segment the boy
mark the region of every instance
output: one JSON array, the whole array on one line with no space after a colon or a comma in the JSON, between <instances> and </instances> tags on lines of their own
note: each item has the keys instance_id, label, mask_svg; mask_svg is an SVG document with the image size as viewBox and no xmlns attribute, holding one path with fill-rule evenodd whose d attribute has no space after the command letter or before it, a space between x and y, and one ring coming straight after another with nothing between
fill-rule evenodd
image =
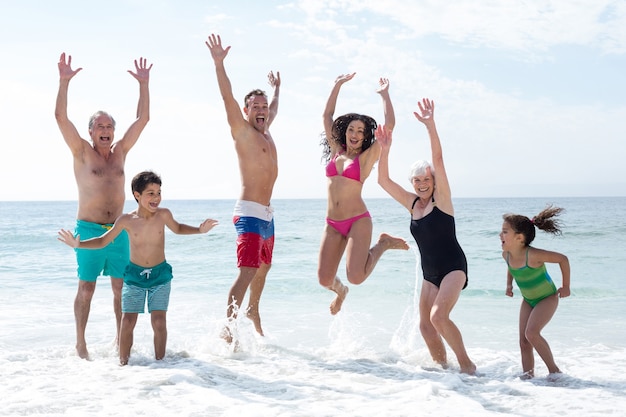
<instances>
[{"instance_id":1,"label":"boy","mask_svg":"<svg viewBox=\"0 0 626 417\"><path fill-rule=\"evenodd\" d=\"M167 338L166 315L171 287L172 269L165 259L164 247L165 225L175 234L191 234L206 233L218 224L216 220L207 219L197 227L177 223L169 209L159 207L161 200L161 178L151 171L144 171L134 177L131 184L132 192L139 208L117 218L113 226L102 236L82 241L78 234L74 237L72 232L62 229L59 233L59 240L74 248L87 249L99 249L111 243L124 229L127 233L130 241L130 262L125 271L122 293L122 318L119 348L120 365L127 365L133 341L133 332L139 313L143 313L147 295L149 312L154 333L155 356L157 360L164 359Z\"/></svg>"}]
</instances>

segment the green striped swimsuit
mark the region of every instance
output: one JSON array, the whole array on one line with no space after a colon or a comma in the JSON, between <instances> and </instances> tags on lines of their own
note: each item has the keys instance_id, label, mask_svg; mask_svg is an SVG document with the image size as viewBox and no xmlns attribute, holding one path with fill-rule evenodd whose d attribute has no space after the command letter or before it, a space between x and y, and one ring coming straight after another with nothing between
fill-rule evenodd
<instances>
[{"instance_id":1,"label":"green striped swimsuit","mask_svg":"<svg viewBox=\"0 0 626 417\"><path fill-rule=\"evenodd\" d=\"M533 307L545 298L557 293L556 287L548 273L544 263L540 268L533 268L528 265L528 247L526 253L526 264L524 267L517 269L512 268L509 264L509 252L506 259L508 268L521 292L524 299Z\"/></svg>"}]
</instances>

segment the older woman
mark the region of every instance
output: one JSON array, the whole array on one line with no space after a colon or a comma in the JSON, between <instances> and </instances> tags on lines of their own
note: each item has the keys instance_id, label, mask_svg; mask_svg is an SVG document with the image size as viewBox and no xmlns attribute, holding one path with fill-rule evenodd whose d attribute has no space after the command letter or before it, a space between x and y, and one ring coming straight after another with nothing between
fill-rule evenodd
<instances>
[{"instance_id":1,"label":"older woman","mask_svg":"<svg viewBox=\"0 0 626 417\"><path fill-rule=\"evenodd\" d=\"M411 213L411 221L410 230L419 248L424 279L421 290L419 304L420 330L434 361L447 368L446 350L442 340L442 336L454 352L456 356L462 373L475 374L476 367L466 352L460 331L450 318L451 311L468 282L466 257L456 238L454 214L450 188L444 165L441 145L434 119L434 102L428 99L423 99L422 103L418 102L419 112L414 112L415 117L426 126L430 139L432 162L418 161L411 167L410 180L414 189L409 192L389 178L388 157L392 140L391 130L379 127L376 132L377 141L382 149L378 169L378 182L390 195Z\"/></svg>"}]
</instances>

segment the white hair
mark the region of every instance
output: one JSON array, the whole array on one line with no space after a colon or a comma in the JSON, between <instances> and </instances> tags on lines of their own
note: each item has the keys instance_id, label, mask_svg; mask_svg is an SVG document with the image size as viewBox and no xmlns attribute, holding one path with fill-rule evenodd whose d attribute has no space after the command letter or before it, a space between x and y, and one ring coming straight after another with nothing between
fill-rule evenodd
<instances>
[{"instance_id":1,"label":"white hair","mask_svg":"<svg viewBox=\"0 0 626 417\"><path fill-rule=\"evenodd\" d=\"M418 160L412 164L410 170L408 179L411 183L414 177L425 175L428 168L430 168L431 174L434 175L434 169L430 162L423 160Z\"/></svg>"}]
</instances>

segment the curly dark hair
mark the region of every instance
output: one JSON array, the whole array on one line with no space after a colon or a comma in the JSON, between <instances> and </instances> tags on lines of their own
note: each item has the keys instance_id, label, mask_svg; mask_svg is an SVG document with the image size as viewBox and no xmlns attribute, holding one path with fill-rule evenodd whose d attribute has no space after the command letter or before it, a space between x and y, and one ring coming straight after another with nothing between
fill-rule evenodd
<instances>
[{"instance_id":1,"label":"curly dark hair","mask_svg":"<svg viewBox=\"0 0 626 417\"><path fill-rule=\"evenodd\" d=\"M515 233L520 233L524 235L525 243L527 247L535 239L535 227L548 233L555 235L561 235L561 221L555 217L560 215L565 209L548 205L545 209L531 219L525 216L517 214L510 214L510 213L503 215L504 221L508 223Z\"/></svg>"},{"instance_id":2,"label":"curly dark hair","mask_svg":"<svg viewBox=\"0 0 626 417\"><path fill-rule=\"evenodd\" d=\"M365 124L364 138L362 146L362 151L364 151L370 147L375 141L375 131L377 127L376 121L370 116L354 113L349 113L344 115L337 117L333 123L332 127L331 140L340 145L342 149L346 150L346 133L348 126L352 121L359 120ZM332 150L328 139L325 134L322 134L322 138L320 144L323 148L322 160L329 163Z\"/></svg>"}]
</instances>

